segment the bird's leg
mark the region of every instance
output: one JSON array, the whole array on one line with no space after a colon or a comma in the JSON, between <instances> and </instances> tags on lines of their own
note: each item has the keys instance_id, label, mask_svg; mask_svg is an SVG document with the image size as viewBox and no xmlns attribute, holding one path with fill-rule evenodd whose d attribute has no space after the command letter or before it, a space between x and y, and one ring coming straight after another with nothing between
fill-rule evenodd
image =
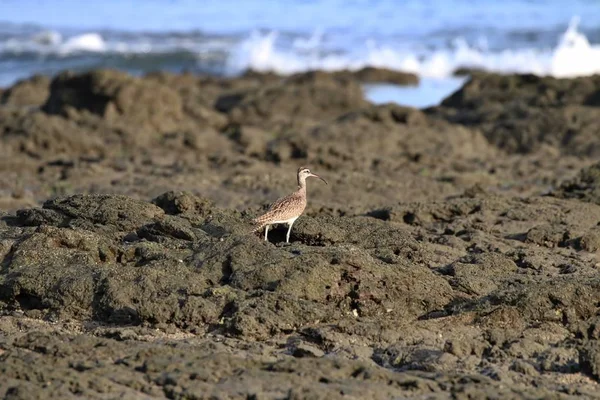
<instances>
[{"instance_id":1,"label":"bird's leg","mask_svg":"<svg viewBox=\"0 0 600 400\"><path fill-rule=\"evenodd\" d=\"M265 228L265 239L263 240L268 241L268 235L269 225L266 225Z\"/></svg>"},{"instance_id":2,"label":"bird's leg","mask_svg":"<svg viewBox=\"0 0 600 400\"><path fill-rule=\"evenodd\" d=\"M292 226L294 222L293 220L289 225L288 230L286 236L286 243L289 243L290 231L291 233Z\"/></svg>"}]
</instances>

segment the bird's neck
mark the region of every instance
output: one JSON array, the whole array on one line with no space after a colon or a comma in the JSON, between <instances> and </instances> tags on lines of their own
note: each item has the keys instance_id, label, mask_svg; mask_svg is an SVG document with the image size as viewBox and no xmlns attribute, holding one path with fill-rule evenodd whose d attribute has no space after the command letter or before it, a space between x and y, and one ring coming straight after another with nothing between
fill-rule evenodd
<instances>
[{"instance_id":1,"label":"bird's neck","mask_svg":"<svg viewBox=\"0 0 600 400\"><path fill-rule=\"evenodd\" d=\"M298 179L298 190L306 190L306 179Z\"/></svg>"}]
</instances>

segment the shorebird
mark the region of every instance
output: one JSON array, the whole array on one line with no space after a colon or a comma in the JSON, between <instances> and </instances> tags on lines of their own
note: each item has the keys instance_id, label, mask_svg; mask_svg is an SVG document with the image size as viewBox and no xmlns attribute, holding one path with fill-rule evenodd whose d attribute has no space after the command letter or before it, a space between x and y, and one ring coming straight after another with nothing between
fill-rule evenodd
<instances>
[{"instance_id":1,"label":"shorebird","mask_svg":"<svg viewBox=\"0 0 600 400\"><path fill-rule=\"evenodd\" d=\"M306 178L312 177L320 179L326 184L328 183L318 175L312 173L307 167L300 167L297 172L297 177L298 189L289 195L281 198L274 202L266 213L252 220L256 225L254 232L260 231L264 226L265 230L265 241L268 241L268 233L270 225L279 224L288 224L288 229L286 236L286 243L289 243L290 233L294 222L303 212L307 203Z\"/></svg>"}]
</instances>

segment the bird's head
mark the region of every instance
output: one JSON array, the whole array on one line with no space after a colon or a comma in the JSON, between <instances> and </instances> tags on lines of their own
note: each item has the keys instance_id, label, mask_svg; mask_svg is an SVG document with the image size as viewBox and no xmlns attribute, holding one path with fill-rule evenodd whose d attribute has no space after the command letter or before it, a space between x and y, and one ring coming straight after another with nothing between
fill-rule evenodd
<instances>
[{"instance_id":1,"label":"bird's head","mask_svg":"<svg viewBox=\"0 0 600 400\"><path fill-rule=\"evenodd\" d=\"M298 182L299 185L302 186L305 184L307 178L312 177L322 180L326 185L327 183L324 179L317 175L312 173L307 167L300 167L297 172Z\"/></svg>"}]
</instances>

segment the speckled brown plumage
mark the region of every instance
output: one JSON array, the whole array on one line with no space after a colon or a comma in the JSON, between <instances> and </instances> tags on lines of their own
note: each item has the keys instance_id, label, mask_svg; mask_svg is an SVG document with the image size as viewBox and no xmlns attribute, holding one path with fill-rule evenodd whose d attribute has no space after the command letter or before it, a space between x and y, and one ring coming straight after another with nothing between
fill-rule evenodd
<instances>
[{"instance_id":1,"label":"speckled brown plumage","mask_svg":"<svg viewBox=\"0 0 600 400\"><path fill-rule=\"evenodd\" d=\"M266 213L253 220L257 226L255 230L256 231L260 230L268 224L277 221L286 221L299 216L303 213L307 203L306 192L306 186L303 186L291 194L281 198L274 202Z\"/></svg>"},{"instance_id":2,"label":"speckled brown plumage","mask_svg":"<svg viewBox=\"0 0 600 400\"><path fill-rule=\"evenodd\" d=\"M306 179L309 177L315 177L321 179L327 184L325 180L317 175L311 173L309 169L304 167L300 167L297 172L298 189L289 195L281 198L274 202L266 213L258 217L253 220L256 226L254 232L258 231L265 227L265 240L267 240L269 225L283 223L288 224L288 231L286 237L286 242L289 242L289 237L293 223L304 211L307 203Z\"/></svg>"}]
</instances>

